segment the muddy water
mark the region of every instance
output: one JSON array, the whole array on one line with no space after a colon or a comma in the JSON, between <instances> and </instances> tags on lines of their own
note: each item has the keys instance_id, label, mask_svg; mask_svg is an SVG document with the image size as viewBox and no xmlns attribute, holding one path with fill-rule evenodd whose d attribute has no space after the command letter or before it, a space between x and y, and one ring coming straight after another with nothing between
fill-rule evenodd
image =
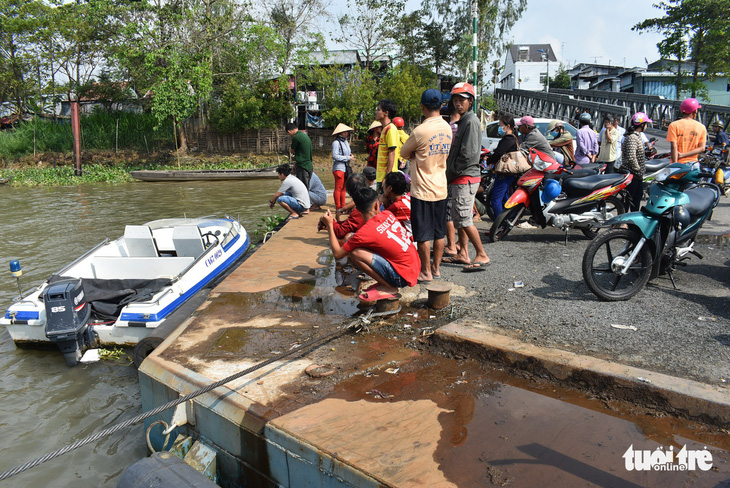
<instances>
[{"instance_id":1,"label":"muddy water","mask_svg":"<svg viewBox=\"0 0 730 488\"><path fill-rule=\"evenodd\" d=\"M227 214L239 217L250 233L261 223L260 217L275 215L268 207L268 198L278 187L278 180L234 182L138 183L115 186L106 185L56 188L17 188L0 186L0 305L3 312L17 294L17 287L8 270L9 259L20 259L24 273L22 281L25 290L38 283L107 237L115 238L122 234L125 224L137 224L160 218ZM0 428L4 440L0 444L0 471L8 470L141 412L136 370L125 364L103 362L67 369L60 353L53 351L32 351L16 349L6 330L0 330ZM145 455L144 431L138 425L28 471L6 482L7 486L22 487L59 486L89 487L114 486L122 470ZM331 177L324 175L325 185L332 189Z\"/></svg>"},{"instance_id":2,"label":"muddy water","mask_svg":"<svg viewBox=\"0 0 730 488\"><path fill-rule=\"evenodd\" d=\"M308 404L331 398L378 403L430 400L446 412L439 415L440 437L434 458L447 481L458 487L505 486L591 486L644 487L724 486L730 476L730 437L727 433L620 402L603 401L554 384L528 381L468 359L451 359L429 351L423 334L449 319L447 311L428 311L417 302L368 335L342 337L323 348L337 351L330 377L313 379L304 375L283 388L288 398L276 398L277 414L285 414ZM336 293L327 292L347 279L339 268L333 273L319 270L313 282L263 293L220 296L206 312L212 318L219 314L229 315L232 307L295 315L304 301L305 311L321 303L320 314L334 309L351 310L351 296L342 285ZM323 325L316 330L308 327L235 328L228 329L211 345L201 345L213 359L265 358L326 332ZM627 470L625 455L630 446L636 451L679 453L683 449L711 454L713 469L679 471ZM388 461L397 472L403 453L393 452ZM314 362L326 359L320 350L307 356Z\"/></svg>"}]
</instances>

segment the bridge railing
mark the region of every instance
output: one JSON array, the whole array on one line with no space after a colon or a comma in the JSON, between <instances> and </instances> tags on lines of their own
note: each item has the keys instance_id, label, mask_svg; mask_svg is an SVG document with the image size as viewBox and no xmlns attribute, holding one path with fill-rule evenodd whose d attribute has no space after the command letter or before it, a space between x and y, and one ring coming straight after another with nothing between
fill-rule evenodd
<instances>
[{"instance_id":1,"label":"bridge railing","mask_svg":"<svg viewBox=\"0 0 730 488\"><path fill-rule=\"evenodd\" d=\"M594 121L599 125L603 116L608 115L618 116L622 125L626 124L631 114L638 112L645 112L654 121L653 128L665 130L671 122L679 118L681 101L666 99L658 96L597 90L575 90L553 89L548 93L523 90L510 90L496 89L495 98L500 109L518 115L531 115L537 117L553 118L569 121L576 119L576 110L590 113ZM697 120L709 127L715 120L722 120L726 127L730 122L730 107L704 103Z\"/></svg>"}]
</instances>

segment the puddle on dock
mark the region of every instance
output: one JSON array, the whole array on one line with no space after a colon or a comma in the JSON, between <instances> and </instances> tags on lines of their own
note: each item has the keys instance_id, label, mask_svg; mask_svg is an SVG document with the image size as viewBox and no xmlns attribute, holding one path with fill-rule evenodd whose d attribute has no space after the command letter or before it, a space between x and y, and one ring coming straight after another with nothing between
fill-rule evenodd
<instances>
[{"instance_id":1,"label":"puddle on dock","mask_svg":"<svg viewBox=\"0 0 730 488\"><path fill-rule=\"evenodd\" d=\"M438 416L442 432L433 457L446 479L456 486L607 486L626 487L653 486L730 486L730 437L727 432L618 402L607 402L561 386L524 380L474 360L448 358L426 351L427 334L450 319L445 311L439 313L415 307L404 311L389 320L390 325L366 335L344 336L305 356L310 363L333 366L335 373L324 378L310 378L303 372L289 383L277 386L283 394L271 400L272 418L331 397L347 401L392 402L429 400L445 411ZM201 315L238 318L283 316L296 319L299 313L315 316L313 324L260 328L231 326L202 347L210 358L267 358L327 332L361 311L353 289L353 274L346 274L330 260L327 267L309 271L313 279L292 283L275 290L252 294L226 293L215 297ZM714 467L708 471L628 471L623 456L632 445L635 451L675 450L709 450ZM399 452L392 452L394 463L398 462Z\"/></svg>"},{"instance_id":2,"label":"puddle on dock","mask_svg":"<svg viewBox=\"0 0 730 488\"><path fill-rule=\"evenodd\" d=\"M273 310L292 313L303 312L315 314L350 317L358 313L362 307L355 295L355 288L358 284L357 271L350 266L335 265L333 255L328 252L320 256L318 261L325 268L307 269L306 274L310 275L311 279L299 279L279 288L256 293L224 293L216 296L204 313L209 314L229 314L234 311L236 315L244 314L250 316L260 314L265 310L269 311Z\"/></svg>"},{"instance_id":3,"label":"puddle on dock","mask_svg":"<svg viewBox=\"0 0 730 488\"><path fill-rule=\"evenodd\" d=\"M474 360L454 360L405 347L392 337L358 337L356 347L344 353L360 358L360 366L335 385L330 396L350 401L395 402L429 399L448 412L439 415L441 437L434 458L446 478L457 486L605 486L628 487L651 486L730 486L730 437L728 433L619 402L606 402L571 389L517 379L503 371L493 370ZM677 454L686 444L686 450L708 450L712 456L713 468L709 471L627 471L623 456L631 445L637 451L673 448Z\"/></svg>"}]
</instances>

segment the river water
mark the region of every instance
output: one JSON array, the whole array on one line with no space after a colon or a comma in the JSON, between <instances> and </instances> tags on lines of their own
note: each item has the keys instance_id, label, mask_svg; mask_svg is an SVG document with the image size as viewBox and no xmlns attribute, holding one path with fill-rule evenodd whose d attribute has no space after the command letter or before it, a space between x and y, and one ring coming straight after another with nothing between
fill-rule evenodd
<instances>
[{"instance_id":1,"label":"river water","mask_svg":"<svg viewBox=\"0 0 730 488\"><path fill-rule=\"evenodd\" d=\"M162 218L227 214L238 218L252 235L263 217L272 216L278 211L268 209L268 200L280 183L275 179L234 182L132 183L116 186L104 185L52 188L17 188L0 186L0 306L4 312L18 292L16 281L10 276L8 262L12 259L19 259L23 268L22 286L25 291L30 289L104 239L122 236L125 224L139 224ZM141 402L136 369L128 364L106 361L67 368L59 351L17 350L4 327L0 332L0 430L3 438L0 448L0 473L141 413ZM143 426L137 425L74 451L16 476L3 485L18 487L64 486L85 487L115 487L122 470L146 455ZM323 181L331 188L332 175L324 174Z\"/></svg>"}]
</instances>

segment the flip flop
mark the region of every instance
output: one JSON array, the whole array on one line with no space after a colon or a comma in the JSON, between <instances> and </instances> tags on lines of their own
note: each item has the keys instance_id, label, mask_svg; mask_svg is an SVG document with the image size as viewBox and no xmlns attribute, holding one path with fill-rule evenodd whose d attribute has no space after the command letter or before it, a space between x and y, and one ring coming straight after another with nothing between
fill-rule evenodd
<instances>
[{"instance_id":1,"label":"flip flop","mask_svg":"<svg viewBox=\"0 0 730 488\"><path fill-rule=\"evenodd\" d=\"M468 265L472 263L456 259L455 257L444 257L446 258L442 258L442 263L460 265Z\"/></svg>"},{"instance_id":2,"label":"flip flop","mask_svg":"<svg viewBox=\"0 0 730 488\"><path fill-rule=\"evenodd\" d=\"M391 299L396 298L396 294L384 293L381 292L377 289L372 289L358 296L358 298L363 301L377 301L387 299Z\"/></svg>"},{"instance_id":3,"label":"flip flop","mask_svg":"<svg viewBox=\"0 0 730 488\"><path fill-rule=\"evenodd\" d=\"M452 253L444 251L442 255L442 258L451 257L455 257L456 255L456 253Z\"/></svg>"},{"instance_id":4,"label":"flip flop","mask_svg":"<svg viewBox=\"0 0 730 488\"><path fill-rule=\"evenodd\" d=\"M364 294L371 291L376 289L379 285L378 283L374 283L361 291L362 294Z\"/></svg>"},{"instance_id":5,"label":"flip flop","mask_svg":"<svg viewBox=\"0 0 730 488\"><path fill-rule=\"evenodd\" d=\"M295 219L299 219L301 217L299 216L294 216L290 215L286 220L287 221Z\"/></svg>"},{"instance_id":6,"label":"flip flop","mask_svg":"<svg viewBox=\"0 0 730 488\"><path fill-rule=\"evenodd\" d=\"M465 265L461 272L469 272L484 271L489 264L490 263L486 263L476 262L477 263L472 263L466 266Z\"/></svg>"}]
</instances>

